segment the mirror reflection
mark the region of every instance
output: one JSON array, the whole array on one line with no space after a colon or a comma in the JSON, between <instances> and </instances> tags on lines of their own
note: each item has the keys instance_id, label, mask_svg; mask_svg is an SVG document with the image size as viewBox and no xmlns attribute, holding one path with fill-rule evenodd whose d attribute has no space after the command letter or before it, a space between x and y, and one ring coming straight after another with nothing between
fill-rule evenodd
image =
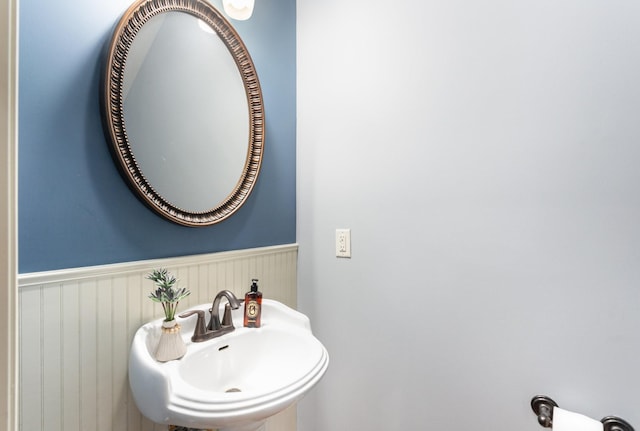
<instances>
[{"instance_id":1,"label":"mirror reflection","mask_svg":"<svg viewBox=\"0 0 640 431\"><path fill-rule=\"evenodd\" d=\"M123 94L125 126L132 151L140 168L148 181L158 193L174 206L194 212L203 212L220 204L238 183L245 163L249 133L249 112L243 83L235 62L220 38L196 17L178 12L157 14L141 28L131 46L124 71Z\"/></svg>"}]
</instances>

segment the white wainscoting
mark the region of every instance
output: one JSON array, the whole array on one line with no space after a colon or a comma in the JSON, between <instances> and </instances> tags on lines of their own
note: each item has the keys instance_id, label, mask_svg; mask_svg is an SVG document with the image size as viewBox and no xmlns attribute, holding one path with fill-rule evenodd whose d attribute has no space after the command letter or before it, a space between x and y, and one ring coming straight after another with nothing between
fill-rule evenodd
<instances>
[{"instance_id":1,"label":"white wainscoting","mask_svg":"<svg viewBox=\"0 0 640 431\"><path fill-rule=\"evenodd\" d=\"M265 297L277 300L295 308L297 304L297 244L219 253L19 275L20 427L21 431L166 431L167 427L151 423L138 412L129 389L127 375L129 347L135 331L145 322L162 316L162 307L147 298L154 285L144 277L152 268L166 267L180 279L180 285L190 288L192 294L180 303L180 309L211 301L219 290L229 289L239 297L249 289L251 278L258 278L260 287ZM295 407L269 420L267 428L272 431L294 431L296 426Z\"/></svg>"}]
</instances>

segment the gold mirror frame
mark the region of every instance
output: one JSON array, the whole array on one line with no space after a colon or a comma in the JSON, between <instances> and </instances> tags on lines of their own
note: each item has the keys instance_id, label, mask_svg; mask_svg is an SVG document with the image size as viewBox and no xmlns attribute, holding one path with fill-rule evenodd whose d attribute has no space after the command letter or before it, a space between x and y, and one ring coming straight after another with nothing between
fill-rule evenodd
<instances>
[{"instance_id":1,"label":"gold mirror frame","mask_svg":"<svg viewBox=\"0 0 640 431\"><path fill-rule=\"evenodd\" d=\"M211 5L203 0L138 0L126 11L115 29L108 52L104 81L103 104L105 125L111 142L112 153L122 174L129 185L145 204L162 216L176 223L192 227L213 225L229 217L244 203L254 187L260 170L264 146L265 131L263 98L257 74L249 53L240 37L228 21ZM149 19L158 14L171 11L184 12L192 15L202 20L214 30L228 49L239 70L246 93L249 112L249 133L247 157L239 180L235 187L224 200L212 209L202 212L192 212L176 207L160 195L146 179L137 163L129 142L124 121L123 103L123 92L124 70L129 50L136 36L142 27Z\"/></svg>"}]
</instances>

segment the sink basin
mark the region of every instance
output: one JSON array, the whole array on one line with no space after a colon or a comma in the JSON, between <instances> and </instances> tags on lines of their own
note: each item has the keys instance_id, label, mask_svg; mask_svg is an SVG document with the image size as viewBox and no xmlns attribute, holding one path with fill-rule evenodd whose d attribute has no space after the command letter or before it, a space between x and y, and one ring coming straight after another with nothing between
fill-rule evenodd
<instances>
[{"instance_id":1,"label":"sink basin","mask_svg":"<svg viewBox=\"0 0 640 431\"><path fill-rule=\"evenodd\" d=\"M162 318L143 325L136 333L132 345L129 364L129 379L135 402L142 414L156 423L224 431L248 431L261 429L267 418L283 410L304 396L324 376L329 360L326 348L312 335L309 319L304 315L276 301L264 299L262 305L262 326L258 328L243 328L243 306L231 313L236 330L205 342L193 343L190 339L196 323L196 316L179 320L187 351L182 359L163 363L155 360L154 354L160 335ZM208 322L210 303L189 309L205 310Z\"/></svg>"}]
</instances>

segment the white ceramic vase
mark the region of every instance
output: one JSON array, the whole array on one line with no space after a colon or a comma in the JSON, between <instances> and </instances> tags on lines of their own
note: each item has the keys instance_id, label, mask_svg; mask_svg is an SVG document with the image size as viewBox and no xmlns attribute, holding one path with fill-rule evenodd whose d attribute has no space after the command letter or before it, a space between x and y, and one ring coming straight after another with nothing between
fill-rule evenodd
<instances>
[{"instance_id":1,"label":"white ceramic vase","mask_svg":"<svg viewBox=\"0 0 640 431\"><path fill-rule=\"evenodd\" d=\"M163 321L161 330L162 331L155 356L157 361L164 362L172 360L179 359L185 355L187 349L181 335L181 328L175 319L170 321Z\"/></svg>"}]
</instances>

